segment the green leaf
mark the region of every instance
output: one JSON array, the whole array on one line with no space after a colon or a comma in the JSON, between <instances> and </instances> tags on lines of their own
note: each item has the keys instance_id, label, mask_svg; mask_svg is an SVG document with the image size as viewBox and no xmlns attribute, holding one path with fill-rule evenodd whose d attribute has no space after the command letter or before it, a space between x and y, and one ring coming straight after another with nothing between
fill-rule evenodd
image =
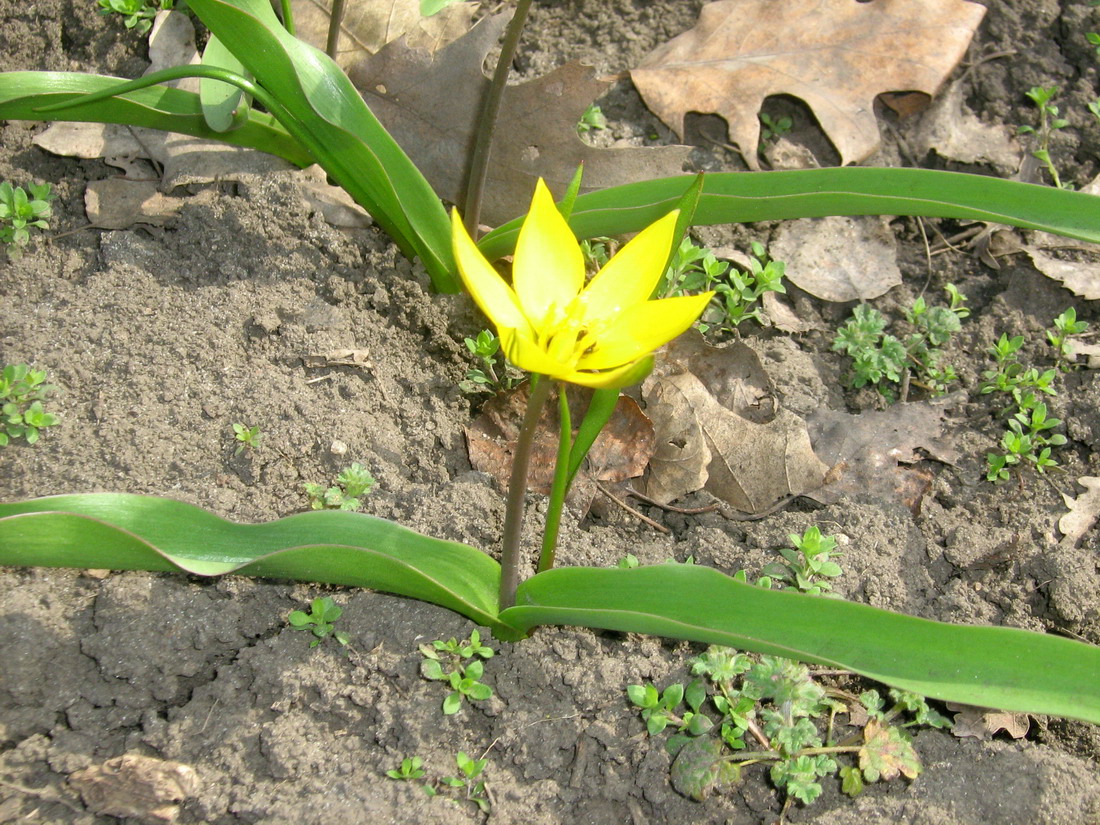
<instances>
[{"instance_id":1,"label":"green leaf","mask_svg":"<svg viewBox=\"0 0 1100 825\"><path fill-rule=\"evenodd\" d=\"M460 693L456 691L449 694L445 699L442 706L442 711L444 715L453 715L457 713L461 707L462 697Z\"/></svg>"},{"instance_id":2,"label":"green leaf","mask_svg":"<svg viewBox=\"0 0 1100 825\"><path fill-rule=\"evenodd\" d=\"M711 791L728 781L730 777L723 768L726 763L723 742L711 737L700 737L690 741L681 748L670 769L670 777L674 788L680 793L697 801L704 801Z\"/></svg>"},{"instance_id":3,"label":"green leaf","mask_svg":"<svg viewBox=\"0 0 1100 825\"><path fill-rule=\"evenodd\" d=\"M1057 636L1006 628L946 624L890 612L852 602L808 596L791 591L764 590L737 581L713 569L695 565L660 565L629 569L561 568L540 573L519 585L516 605L501 612L499 620L525 632L540 624L575 625L664 636L723 645L851 670L897 687L944 700L1029 713L1046 713L1100 723L1100 648Z\"/></svg>"},{"instance_id":4,"label":"green leaf","mask_svg":"<svg viewBox=\"0 0 1100 825\"><path fill-rule=\"evenodd\" d=\"M93 494L51 497L0 505L0 564L171 571L210 577L230 573L369 587L440 604L507 635L510 631L495 619L500 566L477 548L420 535L399 525L367 515L341 511L314 511L259 525L234 524L191 505L162 498L125 494Z\"/></svg>"},{"instance_id":5,"label":"green leaf","mask_svg":"<svg viewBox=\"0 0 1100 825\"><path fill-rule=\"evenodd\" d=\"M912 215L974 219L1041 230L1100 243L1100 196L983 176L923 169L846 167L840 168L752 173L714 173L706 176L694 219L695 226L835 215ZM612 236L641 230L673 209L689 183L691 176L678 176L622 185L579 196L569 222L578 237ZM497 228L482 239L478 247L492 260L513 251L521 218Z\"/></svg>"},{"instance_id":6,"label":"green leaf","mask_svg":"<svg viewBox=\"0 0 1100 825\"><path fill-rule=\"evenodd\" d=\"M245 92L233 85L210 78L202 78L200 82L199 95L204 118L212 130L223 133L242 126L248 121L248 114L251 104L251 98ZM211 36L202 54L202 65L219 67L252 79L241 63L217 36Z\"/></svg>"}]
</instances>

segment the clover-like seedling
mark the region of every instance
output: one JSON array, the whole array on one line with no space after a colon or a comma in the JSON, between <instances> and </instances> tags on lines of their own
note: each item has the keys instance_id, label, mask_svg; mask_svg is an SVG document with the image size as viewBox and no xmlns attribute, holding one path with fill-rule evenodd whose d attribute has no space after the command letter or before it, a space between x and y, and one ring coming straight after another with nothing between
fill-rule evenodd
<instances>
[{"instance_id":1,"label":"clover-like seedling","mask_svg":"<svg viewBox=\"0 0 1100 825\"><path fill-rule=\"evenodd\" d=\"M0 183L0 243L6 247L9 258L16 260L20 258L31 237L31 229L49 229L48 220L52 213L51 203L55 198L49 183L37 184L29 184L26 190L21 187L13 187L11 183L4 181Z\"/></svg>"},{"instance_id":2,"label":"clover-like seedling","mask_svg":"<svg viewBox=\"0 0 1100 825\"><path fill-rule=\"evenodd\" d=\"M331 637L342 646L348 645L350 638L348 634L342 631L336 630L334 624L342 614L343 609L337 605L331 597L327 596L313 599L310 605L310 612L306 613L301 610L294 610L288 616L288 622L293 630L310 631L316 638L310 642L310 648L316 647L326 639Z\"/></svg>"},{"instance_id":3,"label":"clover-like seedling","mask_svg":"<svg viewBox=\"0 0 1100 825\"><path fill-rule=\"evenodd\" d=\"M234 432L234 438L238 442L234 452L235 455L240 455L246 450L257 450L261 445L264 435L258 426L247 426L241 423L233 423L232 428Z\"/></svg>"},{"instance_id":4,"label":"clover-like seedling","mask_svg":"<svg viewBox=\"0 0 1100 825\"><path fill-rule=\"evenodd\" d=\"M865 783L904 775L913 779L920 771L921 765L905 728L926 725L941 727L949 723L918 695L891 690L892 707L886 711L884 700L873 690L862 695L867 721L852 733L838 740L834 716L845 707L824 687L816 682L806 665L784 658L746 654L714 645L690 662L692 674L701 677L685 689L674 683L662 693L652 686L631 685L626 689L631 702L640 709L650 736L672 731L664 745L672 755L671 782L678 792L697 800L741 780L744 768L757 763L770 764L769 777L786 796L780 823L794 800L810 804L822 794L822 779L839 774L843 791L853 795L862 791ZM689 708L681 715L677 712L682 701ZM850 759L855 764L840 766L841 759ZM899 725L901 714L911 718ZM849 699L850 694L832 692Z\"/></svg>"},{"instance_id":5,"label":"clover-like seedling","mask_svg":"<svg viewBox=\"0 0 1100 825\"><path fill-rule=\"evenodd\" d=\"M474 630L468 639L460 641L454 638L447 641L436 640L430 644L423 644L418 647L424 659L421 663L421 674L426 679L445 682L452 688L441 705L444 715L454 715L461 707L463 700L480 701L489 699L493 693L492 688L480 681L484 673L484 660L494 656L494 649L481 644L479 631Z\"/></svg>"},{"instance_id":6,"label":"clover-like seedling","mask_svg":"<svg viewBox=\"0 0 1100 825\"><path fill-rule=\"evenodd\" d=\"M467 371L465 379L459 383L459 388L465 393L490 392L495 393L513 388L519 381L518 371L510 367L500 352L500 341L490 329L480 331L475 338L465 338L464 343L472 355L480 362L480 366ZM498 354L501 358L498 365Z\"/></svg>"},{"instance_id":7,"label":"clover-like seedling","mask_svg":"<svg viewBox=\"0 0 1100 825\"><path fill-rule=\"evenodd\" d=\"M30 446L39 440L41 430L58 423L57 416L46 411L42 403L55 388L45 383L48 374L43 370L33 370L24 364L6 365L0 373L0 446L5 446L13 439L23 438Z\"/></svg>"},{"instance_id":8,"label":"clover-like seedling","mask_svg":"<svg viewBox=\"0 0 1100 825\"><path fill-rule=\"evenodd\" d=\"M305 483L304 487L310 501L311 508L315 510L334 509L349 511L358 510L361 505L360 499L371 492L376 483L370 472L361 464L353 463L339 474L336 480L337 484L327 488L323 485L314 483Z\"/></svg>"},{"instance_id":9,"label":"clover-like seedling","mask_svg":"<svg viewBox=\"0 0 1100 825\"><path fill-rule=\"evenodd\" d=\"M411 756L403 759L397 769L390 769L386 771L386 775L391 779L403 781L410 781L419 779L425 776L426 772L423 768L423 760L418 756Z\"/></svg>"},{"instance_id":10,"label":"clover-like seedling","mask_svg":"<svg viewBox=\"0 0 1100 825\"><path fill-rule=\"evenodd\" d=\"M141 34L146 34L151 28L156 14L162 10L170 10L174 8L174 0L98 0L101 15L109 15L116 14L123 17L125 27Z\"/></svg>"},{"instance_id":11,"label":"clover-like seedling","mask_svg":"<svg viewBox=\"0 0 1100 825\"><path fill-rule=\"evenodd\" d=\"M831 589L829 579L841 576L842 568L833 560L841 555L836 549L837 542L835 538L823 535L817 526L811 526L802 535L792 534L788 536L793 547L780 548L779 553L787 560L785 564L776 562L764 566L763 573L768 580L784 583L810 595L828 594Z\"/></svg>"},{"instance_id":12,"label":"clover-like seedling","mask_svg":"<svg viewBox=\"0 0 1100 825\"><path fill-rule=\"evenodd\" d=\"M760 142L761 152L765 144L774 140L781 136L790 132L793 126L793 121L791 117L787 116L782 116L777 118L773 118L762 111L758 116L761 123Z\"/></svg>"}]
</instances>

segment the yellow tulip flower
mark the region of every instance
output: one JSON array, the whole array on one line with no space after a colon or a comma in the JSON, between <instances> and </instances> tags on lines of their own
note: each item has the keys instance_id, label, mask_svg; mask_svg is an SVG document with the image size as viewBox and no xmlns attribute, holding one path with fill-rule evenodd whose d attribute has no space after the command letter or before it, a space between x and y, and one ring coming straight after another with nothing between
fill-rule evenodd
<instances>
[{"instance_id":1,"label":"yellow tulip flower","mask_svg":"<svg viewBox=\"0 0 1100 825\"><path fill-rule=\"evenodd\" d=\"M452 214L454 252L461 278L475 301L496 328L504 354L520 369L576 384L598 388L622 387L638 381L652 369L652 352L692 326L714 293L649 300L663 273L675 237L676 210L655 222L632 239L586 284L584 261L580 246L541 178L518 238L513 265L513 282L510 286L485 259L465 229L456 210Z\"/></svg>"}]
</instances>

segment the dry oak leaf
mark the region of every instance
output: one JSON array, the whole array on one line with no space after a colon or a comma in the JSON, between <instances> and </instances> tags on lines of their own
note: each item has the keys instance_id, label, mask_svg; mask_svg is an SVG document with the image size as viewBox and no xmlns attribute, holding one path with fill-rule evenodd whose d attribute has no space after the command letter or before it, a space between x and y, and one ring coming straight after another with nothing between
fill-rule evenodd
<instances>
[{"instance_id":1,"label":"dry oak leaf","mask_svg":"<svg viewBox=\"0 0 1100 825\"><path fill-rule=\"evenodd\" d=\"M86 806L98 815L126 818L135 818L143 822L170 823L175 821L179 813L179 803L197 793L201 786L198 776L192 767L185 764L133 754L127 754L74 773L69 778L70 783L80 794Z\"/></svg>"},{"instance_id":2,"label":"dry oak leaf","mask_svg":"<svg viewBox=\"0 0 1100 825\"><path fill-rule=\"evenodd\" d=\"M804 421L792 412L776 408L773 399L759 397L752 370L741 366L710 373L725 377L716 387L724 402L695 374L674 361L672 369L656 370L642 385L647 414L654 423L656 445L647 476L646 495L663 504L701 488L744 513L760 513L786 496L803 494L820 486L828 469L813 453ZM734 359L742 359L742 349L757 357L744 345L739 343L722 349L710 348L714 359L721 359L723 351L732 350ZM741 408L741 414L728 407L729 402Z\"/></svg>"},{"instance_id":3,"label":"dry oak leaf","mask_svg":"<svg viewBox=\"0 0 1100 825\"><path fill-rule=\"evenodd\" d=\"M1003 730L1013 739L1022 739L1027 733L1030 726L1030 720L1027 714L1007 712L947 702L947 708L954 713L953 723L951 731L958 738L971 737L989 741L998 731Z\"/></svg>"},{"instance_id":4,"label":"dry oak leaf","mask_svg":"<svg viewBox=\"0 0 1100 825\"><path fill-rule=\"evenodd\" d=\"M880 137L872 106L877 93L916 89L932 95L962 57L986 9L966 0L876 0L867 4L844 0L718 0L703 7L697 26L655 49L631 75L650 109L680 135L687 112L715 113L727 119L730 140L737 144L750 168L758 168L756 150L761 132L757 115L766 97L786 93L806 101L840 154L842 164L862 161L878 148Z\"/></svg>"},{"instance_id":5,"label":"dry oak leaf","mask_svg":"<svg viewBox=\"0 0 1100 825\"><path fill-rule=\"evenodd\" d=\"M587 144L578 136L576 126L587 107L607 90L610 81L598 79L591 68L572 61L537 79L507 87L503 96L482 207L481 222L495 226L526 212L535 182L541 176L555 192L564 193L579 164L584 163L582 193L645 179L680 174L691 150L687 147L596 148ZM464 36L435 53L411 48L400 39L351 67L347 73L371 109L444 200L461 204L468 161L489 80L482 67L508 21L507 14L485 18Z\"/></svg>"}]
</instances>

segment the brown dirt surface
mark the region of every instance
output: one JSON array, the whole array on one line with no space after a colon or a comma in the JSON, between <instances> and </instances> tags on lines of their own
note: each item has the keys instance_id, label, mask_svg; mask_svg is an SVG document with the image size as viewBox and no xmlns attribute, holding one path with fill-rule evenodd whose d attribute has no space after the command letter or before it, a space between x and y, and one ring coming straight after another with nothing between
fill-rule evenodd
<instances>
[{"instance_id":1,"label":"brown dirt surface","mask_svg":"<svg viewBox=\"0 0 1100 825\"><path fill-rule=\"evenodd\" d=\"M688 659L703 647L634 635L547 628L518 644L488 641L498 652L484 667L495 697L442 716L443 685L420 678L418 643L469 635L473 624L441 607L366 591L232 577L210 581L165 574L0 568L0 822L107 824L117 820L88 811L67 778L125 753L171 760L194 768L199 788L181 804L180 823L496 823L510 825L774 822L784 802L759 765L734 789L696 804L673 791L662 737L649 738L625 694L627 684L688 682ZM461 340L484 325L467 298L432 295L426 276L375 229L337 230L308 209L280 173L172 192L189 201L165 228L84 230L84 186L119 173L103 163L51 156L30 144L40 125L0 124L0 181L50 181L58 194L48 242L37 241L20 262L0 264L0 361L45 367L60 391L47 407L62 418L37 444L0 447L0 501L60 493L112 491L168 495L237 521L266 521L308 508L303 482L327 482L354 460L367 466L379 482L363 510L437 536L495 549L503 516L502 496L489 478L470 469L463 433L479 404L457 388L471 362ZM802 500L758 522L641 508L672 531L662 536L606 500L563 526L559 563L611 566L629 552L645 564L690 557L728 572L760 570L792 534L815 524L843 541L841 596L924 617L1059 632L1100 644L1100 593L1095 530L1076 548L1061 547L1056 525L1078 476L1100 475L1100 375L1086 370L1068 375L1054 407L1071 439L1057 454L1066 473L995 486L983 481L985 456L1001 438L993 403L976 394L986 350L1002 332L1027 336L1026 358L1049 361L1042 332L1067 305L1096 325L1097 310L1012 257L997 272L962 254L926 259L917 223L896 220L904 283L874 305L895 316L928 284L930 296L954 281L974 308L948 352L969 395L949 418L958 464L921 463L933 479L920 512L866 494L825 506ZM914 740L925 769L919 779L875 783L853 801L830 779L815 805L790 809L789 822L1035 825L1100 822L1100 732L1081 722L1039 718L1026 739L985 742L924 730ZM1034 118L1024 90L1058 83L1072 127L1057 134L1053 150L1064 176L1083 185L1100 169L1100 127L1084 107L1098 95L1096 56L1082 34L1098 27L1086 3L1008 0L992 3L966 61L1011 50L965 73L965 104L984 120L1014 126ZM700 0L550 0L536 4L517 64L527 77L579 57L607 75L629 69L656 45L693 25ZM79 69L136 77L144 67L144 44L87 0L0 1L0 70ZM876 403L873 393L840 393L845 360L829 350L834 330L851 309L798 295L794 305L826 329L792 338L767 329L747 334L788 407L805 416L821 405L853 410ZM415 753L436 777L455 773L455 752L487 757L493 810L426 796L416 784L390 781L384 773ZM668 135L624 79L601 101L611 129L597 140L626 145ZM352 637L349 653L290 630L285 616L318 595L330 595L345 609L339 625ZM688 136L701 169L743 169L739 157L708 140L708 117L698 117ZM699 230L698 239L714 248L767 241L774 225ZM766 105L801 116L792 139L834 161L805 107L784 97ZM872 164L900 165L907 123L895 121ZM303 358L337 349L368 350L365 365L317 367ZM260 425L264 447L235 456L232 423ZM530 496L530 520L545 511L545 498ZM962 168L931 155L920 162L940 168ZM843 678L840 685L857 692L870 684Z\"/></svg>"}]
</instances>

